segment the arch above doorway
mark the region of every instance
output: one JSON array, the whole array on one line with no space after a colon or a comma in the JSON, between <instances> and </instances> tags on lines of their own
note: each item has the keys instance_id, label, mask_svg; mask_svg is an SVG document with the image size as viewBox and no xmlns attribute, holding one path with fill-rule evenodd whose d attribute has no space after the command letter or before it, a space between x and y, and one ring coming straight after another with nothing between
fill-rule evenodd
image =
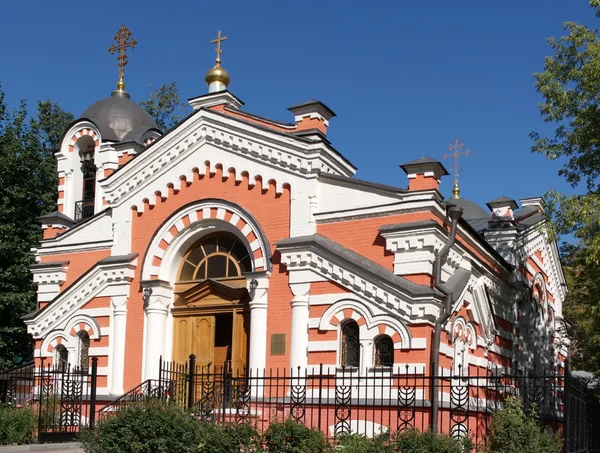
<instances>
[{"instance_id":1,"label":"arch above doorway","mask_svg":"<svg viewBox=\"0 0 600 453\"><path fill-rule=\"evenodd\" d=\"M185 253L189 250L190 246L205 235L222 231L231 233L243 242L251 253L252 272L271 271L271 253L268 241L260 226L253 216L235 204L223 200L213 199L207 199L194 202L182 208L170 216L157 231L150 245L147 250L142 269L142 280L149 280L158 279L173 283Z\"/></svg>"}]
</instances>

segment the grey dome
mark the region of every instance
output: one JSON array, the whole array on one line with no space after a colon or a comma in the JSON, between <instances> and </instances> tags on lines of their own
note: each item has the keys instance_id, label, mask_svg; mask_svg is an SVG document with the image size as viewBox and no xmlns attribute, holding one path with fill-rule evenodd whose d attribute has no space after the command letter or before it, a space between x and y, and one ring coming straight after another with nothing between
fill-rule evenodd
<instances>
[{"instance_id":1,"label":"grey dome","mask_svg":"<svg viewBox=\"0 0 600 453\"><path fill-rule=\"evenodd\" d=\"M141 143L143 135L150 129L158 129L156 123L146 110L134 102L124 93L114 92L111 97L106 98L96 102L86 109L81 116L94 122L98 127L103 140L115 141L119 142L133 140Z\"/></svg>"},{"instance_id":2,"label":"grey dome","mask_svg":"<svg viewBox=\"0 0 600 453\"><path fill-rule=\"evenodd\" d=\"M461 198L450 198L445 200L445 202L457 205L463 209L463 218L468 221L478 219L490 219L490 214L486 210L474 202L467 199Z\"/></svg>"}]
</instances>

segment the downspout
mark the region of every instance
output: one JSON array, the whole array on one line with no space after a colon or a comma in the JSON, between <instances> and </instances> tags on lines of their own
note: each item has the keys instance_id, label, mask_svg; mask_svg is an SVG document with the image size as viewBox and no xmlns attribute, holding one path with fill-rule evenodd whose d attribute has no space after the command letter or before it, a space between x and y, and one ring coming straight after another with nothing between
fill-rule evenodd
<instances>
[{"instance_id":1,"label":"downspout","mask_svg":"<svg viewBox=\"0 0 600 453\"><path fill-rule=\"evenodd\" d=\"M439 401L438 383L439 353L442 327L450 317L452 308L453 298L453 293L441 283L441 271L442 263L445 259L450 249L455 243L457 224L463 213L463 209L450 203L447 207L447 213L451 221L451 228L448 240L441 250L436 254L433 271L434 287L444 295L444 301L438 317L436 320L433 340L430 372L432 377L431 386L431 416L430 427L432 432L437 433L438 429Z\"/></svg>"}]
</instances>

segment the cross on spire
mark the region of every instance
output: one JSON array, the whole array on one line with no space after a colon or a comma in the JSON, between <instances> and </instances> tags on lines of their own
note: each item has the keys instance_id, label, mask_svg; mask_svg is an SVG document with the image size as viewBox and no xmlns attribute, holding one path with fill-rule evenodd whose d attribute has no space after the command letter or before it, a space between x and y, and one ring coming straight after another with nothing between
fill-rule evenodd
<instances>
[{"instance_id":1,"label":"cross on spire","mask_svg":"<svg viewBox=\"0 0 600 453\"><path fill-rule=\"evenodd\" d=\"M127 56L125 52L129 48L133 49L137 43L132 37L130 41L128 40L132 35L131 31L123 25L116 34L114 38L118 46L113 45L112 44L108 50L111 55L118 51L117 61L117 65L119 68L119 80L117 87L119 91L124 91L125 86L124 81L124 69L128 62Z\"/></svg>"},{"instance_id":2,"label":"cross on spire","mask_svg":"<svg viewBox=\"0 0 600 453\"><path fill-rule=\"evenodd\" d=\"M216 63L219 64L221 60L220 55L222 52L221 46L221 42L226 41L228 37L223 37L221 36L221 32L219 29L217 39L211 41L212 44L217 44L216 51L217 56L216 59Z\"/></svg>"},{"instance_id":3,"label":"cross on spire","mask_svg":"<svg viewBox=\"0 0 600 453\"><path fill-rule=\"evenodd\" d=\"M454 163L453 167L454 171L454 177L453 198L459 198L460 189L458 183L459 173L461 172L461 168L459 162L460 157L463 156L468 157L472 152L468 149L464 150L465 144L457 138L454 138L448 148L451 152L443 154L442 159L454 158Z\"/></svg>"}]
</instances>

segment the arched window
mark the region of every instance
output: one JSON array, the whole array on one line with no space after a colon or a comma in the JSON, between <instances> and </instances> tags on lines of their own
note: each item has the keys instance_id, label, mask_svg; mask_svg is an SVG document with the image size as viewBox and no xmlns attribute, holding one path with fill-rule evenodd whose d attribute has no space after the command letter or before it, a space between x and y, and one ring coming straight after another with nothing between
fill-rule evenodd
<instances>
[{"instance_id":1,"label":"arched window","mask_svg":"<svg viewBox=\"0 0 600 453\"><path fill-rule=\"evenodd\" d=\"M81 174L76 176L77 182L77 186L81 185L81 197L76 195L75 214L75 220L79 221L94 215L95 185L96 187L96 167L94 163L94 154L95 144L93 138L87 134L78 139L76 145L78 149L81 162Z\"/></svg>"},{"instance_id":2,"label":"arched window","mask_svg":"<svg viewBox=\"0 0 600 453\"><path fill-rule=\"evenodd\" d=\"M392 367L394 362L394 345L392 339L387 335L382 335L377 337L374 344L375 356L374 365L382 367Z\"/></svg>"},{"instance_id":3,"label":"arched window","mask_svg":"<svg viewBox=\"0 0 600 453\"><path fill-rule=\"evenodd\" d=\"M359 332L359 327L355 320L350 320L342 323L341 336L341 365L349 367L360 367L360 355Z\"/></svg>"},{"instance_id":4,"label":"arched window","mask_svg":"<svg viewBox=\"0 0 600 453\"><path fill-rule=\"evenodd\" d=\"M78 338L77 347L78 367L81 372L87 372L89 367L89 353L90 341L89 334L85 331L82 330L77 334Z\"/></svg>"},{"instance_id":5,"label":"arched window","mask_svg":"<svg viewBox=\"0 0 600 453\"><path fill-rule=\"evenodd\" d=\"M191 281L232 277L236 277L241 276L243 272L250 271L252 267L250 255L244 244L233 234L215 234L204 237L185 255L179 276L179 281Z\"/></svg>"},{"instance_id":6,"label":"arched window","mask_svg":"<svg viewBox=\"0 0 600 453\"><path fill-rule=\"evenodd\" d=\"M68 351L66 347L62 344L58 344L54 350L55 355L54 358L54 362L56 369L62 372L66 371L68 367Z\"/></svg>"}]
</instances>

